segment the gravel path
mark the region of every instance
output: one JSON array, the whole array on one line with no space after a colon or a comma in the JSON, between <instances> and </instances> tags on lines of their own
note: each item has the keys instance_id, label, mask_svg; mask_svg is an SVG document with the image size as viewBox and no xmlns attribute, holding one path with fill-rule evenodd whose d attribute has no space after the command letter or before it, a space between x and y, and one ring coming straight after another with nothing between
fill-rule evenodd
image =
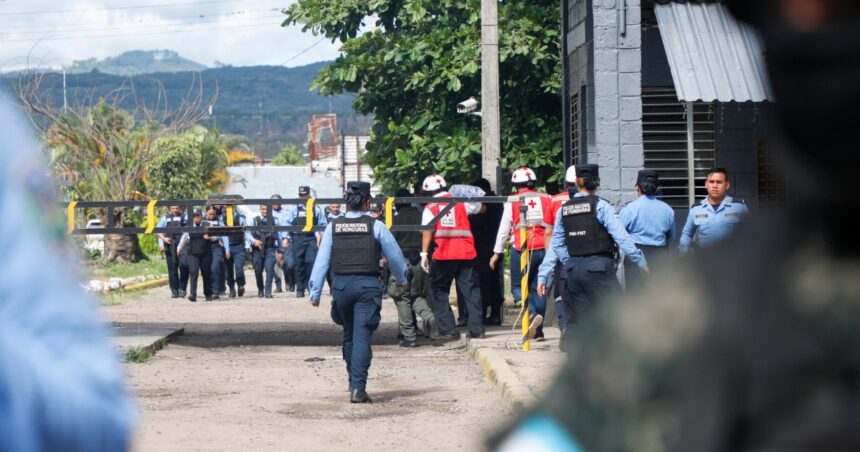
<instances>
[{"instance_id":1,"label":"gravel path","mask_svg":"<svg viewBox=\"0 0 860 452\"><path fill-rule=\"evenodd\" d=\"M186 300L171 300L167 288L149 290L143 297L105 308L107 319L124 324L178 324L185 327L185 333L146 364L128 364L126 369L141 412L141 423L133 444L137 451L192 450L249 450L380 451L481 450L485 436L510 421L510 415L485 379L480 369L459 347L426 345L407 351L396 346L396 314L392 301L384 300L383 323L374 336L374 357L367 389L375 403L368 405L349 404L345 366L340 355L340 330L328 317L329 296L318 310L286 294L276 294L274 299L251 298L191 303Z\"/></svg>"}]
</instances>

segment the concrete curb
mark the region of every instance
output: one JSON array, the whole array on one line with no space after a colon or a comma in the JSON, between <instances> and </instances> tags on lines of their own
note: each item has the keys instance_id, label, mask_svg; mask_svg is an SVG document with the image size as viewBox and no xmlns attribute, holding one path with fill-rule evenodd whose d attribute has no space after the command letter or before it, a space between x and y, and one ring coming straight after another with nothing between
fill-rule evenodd
<instances>
[{"instance_id":1,"label":"concrete curb","mask_svg":"<svg viewBox=\"0 0 860 452\"><path fill-rule=\"evenodd\" d=\"M148 289L162 286L166 285L170 282L167 277L157 279L133 284L126 285L119 289L121 291L130 291Z\"/></svg>"},{"instance_id":2,"label":"concrete curb","mask_svg":"<svg viewBox=\"0 0 860 452\"><path fill-rule=\"evenodd\" d=\"M479 364L482 368L488 381L490 381L501 395L504 403L515 413L521 413L528 407L533 405L537 400L526 385L522 383L506 361L492 348L483 347L478 343L467 339L466 344L469 353Z\"/></svg>"}]
</instances>

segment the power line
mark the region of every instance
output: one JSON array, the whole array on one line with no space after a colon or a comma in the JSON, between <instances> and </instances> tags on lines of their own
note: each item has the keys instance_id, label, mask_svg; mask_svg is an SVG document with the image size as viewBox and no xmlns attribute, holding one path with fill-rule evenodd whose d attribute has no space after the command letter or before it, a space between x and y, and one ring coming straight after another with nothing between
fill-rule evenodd
<instances>
[{"instance_id":1,"label":"power line","mask_svg":"<svg viewBox=\"0 0 860 452\"><path fill-rule=\"evenodd\" d=\"M319 40L279 64L276 66L283 66L309 51L315 47L327 39L324 37ZM271 68L259 74L247 82L249 83L257 81L265 75L271 74Z\"/></svg>"},{"instance_id":2,"label":"power line","mask_svg":"<svg viewBox=\"0 0 860 452\"><path fill-rule=\"evenodd\" d=\"M144 5L117 7L111 7L92 9L68 9L62 10L11 12L0 12L0 16L42 15L76 12L106 11L140 9L177 7L184 6L210 4L234 3L238 0L208 0L206 1L200 1L173 3L164 3L160 4Z\"/></svg>"},{"instance_id":3,"label":"power line","mask_svg":"<svg viewBox=\"0 0 860 452\"><path fill-rule=\"evenodd\" d=\"M186 29L164 31L149 33L135 33L125 34L103 35L69 36L58 36L39 38L4 40L0 41L4 43L19 42L35 42L46 41L67 40L90 39L117 38L157 35L165 34L186 33L205 31L246 28L264 26L274 26L282 24L280 22L266 22L231 26L198 28Z\"/></svg>"},{"instance_id":4,"label":"power line","mask_svg":"<svg viewBox=\"0 0 860 452\"><path fill-rule=\"evenodd\" d=\"M161 21L166 21L192 19L204 19L214 17L246 17L245 14L252 14L264 12L278 12L280 15L280 8L276 7L267 9L253 10L238 10L226 12L202 12L197 14L171 17L160 17ZM65 27L83 26L92 25L101 26L103 22L91 22L67 23L37 26L29 25L3 26L2 31L14 30L18 29L35 30L34 32L57 31L73 31L68 29L58 30L58 28ZM112 22L118 28L129 26L133 26L140 23L143 23L144 19L135 20Z\"/></svg>"},{"instance_id":5,"label":"power line","mask_svg":"<svg viewBox=\"0 0 860 452\"><path fill-rule=\"evenodd\" d=\"M20 35L44 35L50 33L92 32L107 31L125 30L144 27L149 30L161 27L195 26L202 24L209 24L222 22L226 22L233 18L241 18L254 19L279 17L280 13L273 14L270 10L262 14L238 14L229 16L227 19L206 19L198 21L182 23L176 23L154 24L142 23L105 27L94 27L71 29L66 28L31 31L14 32L11 34Z\"/></svg>"}]
</instances>

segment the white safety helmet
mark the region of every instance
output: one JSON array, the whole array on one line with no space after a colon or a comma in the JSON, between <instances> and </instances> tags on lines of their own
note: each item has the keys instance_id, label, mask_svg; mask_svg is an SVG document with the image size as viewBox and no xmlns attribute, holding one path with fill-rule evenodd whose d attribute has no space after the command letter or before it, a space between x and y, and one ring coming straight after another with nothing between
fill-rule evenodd
<instances>
[{"instance_id":1,"label":"white safety helmet","mask_svg":"<svg viewBox=\"0 0 860 452\"><path fill-rule=\"evenodd\" d=\"M519 168L513 172L511 181L515 184L525 184L529 182L536 181L536 176L534 172L529 168L524 166Z\"/></svg>"},{"instance_id":2,"label":"white safety helmet","mask_svg":"<svg viewBox=\"0 0 860 452\"><path fill-rule=\"evenodd\" d=\"M439 190L445 188L447 185L445 181L442 177L435 174L431 174L424 179L422 186L422 190L426 192L431 192Z\"/></svg>"},{"instance_id":3,"label":"white safety helmet","mask_svg":"<svg viewBox=\"0 0 860 452\"><path fill-rule=\"evenodd\" d=\"M565 182L569 184L576 184L576 181L577 177L575 165L571 165L566 171L565 178Z\"/></svg>"}]
</instances>

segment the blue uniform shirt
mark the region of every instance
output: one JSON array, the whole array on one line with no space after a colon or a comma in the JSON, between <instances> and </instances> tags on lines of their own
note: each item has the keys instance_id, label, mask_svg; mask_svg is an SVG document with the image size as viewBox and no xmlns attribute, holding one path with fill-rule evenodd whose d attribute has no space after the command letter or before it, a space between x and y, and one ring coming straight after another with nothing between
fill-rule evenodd
<instances>
[{"instance_id":1,"label":"blue uniform shirt","mask_svg":"<svg viewBox=\"0 0 860 452\"><path fill-rule=\"evenodd\" d=\"M295 208L289 208L283 204L279 210L272 209L273 216L275 219L278 225L289 225L288 220L291 211L295 211ZM289 233L286 231L279 232L279 237L282 239L289 238Z\"/></svg>"},{"instance_id":2,"label":"blue uniform shirt","mask_svg":"<svg viewBox=\"0 0 860 452\"><path fill-rule=\"evenodd\" d=\"M97 313L97 300L83 291L74 269L79 267L79 259L67 251L63 210L56 203L57 197L48 178L47 167L37 157L39 148L30 140L31 134L16 127L20 122L10 114L4 105L0 105L0 131L5 139L0 144L0 204L8 214L0 216L0 245L7 263L0 274L0 417L0 451L68 450L81 451L126 450L136 411L126 392L119 357L109 339L108 329Z\"/></svg>"},{"instance_id":3,"label":"blue uniform shirt","mask_svg":"<svg viewBox=\"0 0 860 452\"><path fill-rule=\"evenodd\" d=\"M394 237L381 221L376 220L374 224L374 236L381 246L382 253L387 259L391 273L396 279L397 284L405 285L407 269L405 259ZM329 271L332 247L332 238L331 225L329 224L324 231L318 254L310 278L310 297L312 301L319 301L326 276ZM366 212L346 212L345 218L356 218L370 214Z\"/></svg>"},{"instance_id":4,"label":"blue uniform shirt","mask_svg":"<svg viewBox=\"0 0 860 452\"><path fill-rule=\"evenodd\" d=\"M680 238L679 252L687 252L693 244L703 247L709 246L721 240L730 233L748 212L747 206L741 202L734 202L731 196L726 196L715 210L706 197L700 204L694 205L691 209Z\"/></svg>"},{"instance_id":5,"label":"blue uniform shirt","mask_svg":"<svg viewBox=\"0 0 860 452\"><path fill-rule=\"evenodd\" d=\"M174 216L172 214L163 215L159 220L156 225L157 228L163 228L168 226L168 224L172 221ZM158 242L159 248L164 248L164 243L162 239L158 236ZM180 216L183 222L188 223L187 218L185 214L181 214ZM174 244L178 246L178 243Z\"/></svg>"},{"instance_id":6,"label":"blue uniform shirt","mask_svg":"<svg viewBox=\"0 0 860 452\"><path fill-rule=\"evenodd\" d=\"M301 219L298 223L296 222L298 218L298 208L296 208L291 210L287 216L286 225L295 226L305 226L305 219ZM315 205L314 208L314 226L325 226L328 222L324 213L319 207ZM287 233L286 238L291 239L292 235L291 233Z\"/></svg>"},{"instance_id":7,"label":"blue uniform shirt","mask_svg":"<svg viewBox=\"0 0 860 452\"><path fill-rule=\"evenodd\" d=\"M618 219L612 206L603 199L598 199L596 216L599 223L603 225L621 249L623 253L641 268L645 268L647 264L646 260L642 251L636 248L635 244L620 221ZM562 213L563 209L559 209L556 215L555 224L552 235L551 246L555 254L562 262L566 264L570 258L565 242L565 237L566 233L562 221ZM588 195L583 193L576 193L573 197L582 197Z\"/></svg>"},{"instance_id":8,"label":"blue uniform shirt","mask_svg":"<svg viewBox=\"0 0 860 452\"><path fill-rule=\"evenodd\" d=\"M625 227L634 242L639 245L665 247L674 240L675 230L675 216L674 211L669 205L653 196L642 195L636 200L626 205L619 214L619 219Z\"/></svg>"},{"instance_id":9,"label":"blue uniform shirt","mask_svg":"<svg viewBox=\"0 0 860 452\"><path fill-rule=\"evenodd\" d=\"M538 274L538 284L546 284L547 280L558 262L558 258L551 246L546 248L545 255L539 267Z\"/></svg>"}]
</instances>

